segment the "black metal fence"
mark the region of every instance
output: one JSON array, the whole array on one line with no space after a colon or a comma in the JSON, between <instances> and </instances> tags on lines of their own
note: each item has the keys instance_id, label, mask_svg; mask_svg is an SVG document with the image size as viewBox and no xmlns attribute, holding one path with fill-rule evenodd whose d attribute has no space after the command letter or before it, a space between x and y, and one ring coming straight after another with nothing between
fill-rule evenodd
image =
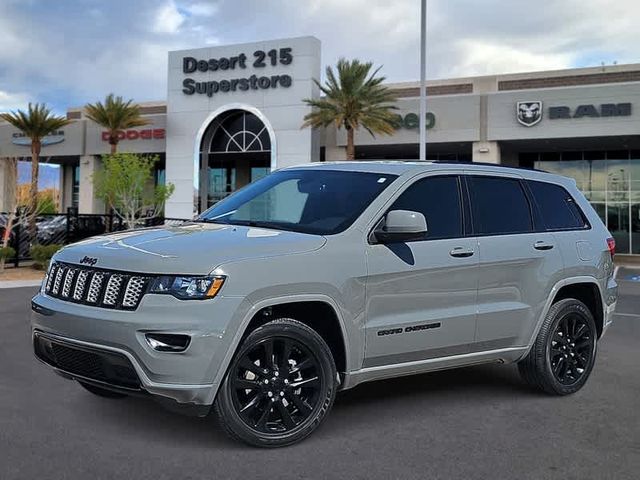
<instances>
[{"instance_id":1,"label":"black metal fence","mask_svg":"<svg viewBox=\"0 0 640 480\"><path fill-rule=\"evenodd\" d=\"M127 230L126 225L121 218L113 213L105 214L79 214L76 209L69 208L67 213L37 215L36 220L36 233L34 239L30 234L27 221L23 216L19 216L22 220L16 219L9 235L9 244L16 252L15 257L10 261L17 268L22 261L30 260L30 247L35 244L44 245L50 245L55 244L64 245L76 242L89 237L106 233ZM145 219L139 226L144 227L164 225L178 225L189 220L175 218L156 217ZM0 212L0 239L4 237L8 215Z\"/></svg>"}]
</instances>

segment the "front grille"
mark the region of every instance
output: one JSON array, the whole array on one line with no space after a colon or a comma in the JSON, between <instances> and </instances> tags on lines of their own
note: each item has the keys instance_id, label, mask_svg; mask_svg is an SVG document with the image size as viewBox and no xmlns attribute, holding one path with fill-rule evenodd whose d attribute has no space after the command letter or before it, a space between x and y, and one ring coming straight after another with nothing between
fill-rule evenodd
<instances>
[{"instance_id":1,"label":"front grille","mask_svg":"<svg viewBox=\"0 0 640 480\"><path fill-rule=\"evenodd\" d=\"M95 306L112 309L135 310L138 306L149 285L151 278L135 274L129 274L67 264L59 262L54 262L45 281L45 294L70 302Z\"/></svg>"},{"instance_id":2,"label":"front grille","mask_svg":"<svg viewBox=\"0 0 640 480\"><path fill-rule=\"evenodd\" d=\"M36 334L34 338L34 349L36 356L46 363L69 374L91 380L102 382L119 387L130 389L140 389L140 380L131 362L123 355L113 352L75 346Z\"/></svg>"}]
</instances>

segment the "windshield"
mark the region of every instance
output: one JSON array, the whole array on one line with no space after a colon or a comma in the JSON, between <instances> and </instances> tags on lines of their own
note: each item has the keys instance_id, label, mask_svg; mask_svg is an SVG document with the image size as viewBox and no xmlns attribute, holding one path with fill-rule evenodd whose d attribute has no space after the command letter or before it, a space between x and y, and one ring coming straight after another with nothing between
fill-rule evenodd
<instances>
[{"instance_id":1,"label":"windshield","mask_svg":"<svg viewBox=\"0 0 640 480\"><path fill-rule=\"evenodd\" d=\"M349 227L362 212L397 176L377 173L302 169L279 171L267 176L235 193L210 208L201 215L197 220L216 223L262 227L324 235L339 233Z\"/></svg>"}]
</instances>

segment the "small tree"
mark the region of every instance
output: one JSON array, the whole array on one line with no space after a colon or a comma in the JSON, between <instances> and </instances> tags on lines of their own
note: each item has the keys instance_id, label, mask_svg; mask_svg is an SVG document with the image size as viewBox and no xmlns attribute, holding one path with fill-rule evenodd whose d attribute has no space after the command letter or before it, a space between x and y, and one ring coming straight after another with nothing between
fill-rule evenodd
<instances>
[{"instance_id":1,"label":"small tree","mask_svg":"<svg viewBox=\"0 0 640 480\"><path fill-rule=\"evenodd\" d=\"M377 76L380 67L372 72L373 63L369 62L362 63L356 59L350 61L341 57L336 66L337 76L329 65L326 69L326 81L323 86L318 80L313 80L324 96L318 99L303 99L305 103L314 109L305 116L302 127L325 128L333 124L338 128L344 127L347 134L347 159L352 161L355 157L354 133L361 126L373 136L377 133L384 134L393 134L395 130L396 116L393 112L396 108L394 103L396 99L391 90L382 85L386 77Z\"/></svg>"},{"instance_id":2,"label":"small tree","mask_svg":"<svg viewBox=\"0 0 640 480\"><path fill-rule=\"evenodd\" d=\"M150 122L142 117L140 112L140 108L137 104L133 104L131 99L125 102L121 96L115 97L113 92L106 97L104 104L99 101L94 104L88 104L85 106L86 116L99 125L107 129L109 136L109 143L111 147L111 154L117 153L117 146L119 142L118 134L121 130L148 125Z\"/></svg>"},{"instance_id":3,"label":"small tree","mask_svg":"<svg viewBox=\"0 0 640 480\"><path fill-rule=\"evenodd\" d=\"M4 268L5 260L13 256L6 253L12 250L9 246L12 232L16 230L18 226L23 226L27 224L31 218L44 213L53 213L55 209L53 194L50 190L38 193L35 211L31 212L31 199L28 185L18 185L18 157L6 157L1 159L5 164L5 180L6 206L7 216L1 230L2 234L0 241L0 251L5 251L4 255L0 254L0 273ZM14 254L20 255L20 242L18 238ZM34 239L37 237L30 237Z\"/></svg>"},{"instance_id":4,"label":"small tree","mask_svg":"<svg viewBox=\"0 0 640 480\"><path fill-rule=\"evenodd\" d=\"M155 163L159 160L159 156L148 156L126 153L117 153L102 156L103 166L96 173L93 179L97 196L103 200L125 223L128 228L134 228L149 219L158 216L162 211L166 201L174 191L174 184L160 185L153 186L153 171Z\"/></svg>"},{"instance_id":5,"label":"small tree","mask_svg":"<svg viewBox=\"0 0 640 480\"><path fill-rule=\"evenodd\" d=\"M3 227L0 248L4 253L4 255L0 254L0 272L4 270L5 260L10 257L9 243L11 236L11 232L14 228L16 217L17 197L18 157L7 157L2 159L5 164L4 172L5 176L6 207L7 215Z\"/></svg>"},{"instance_id":6,"label":"small tree","mask_svg":"<svg viewBox=\"0 0 640 480\"><path fill-rule=\"evenodd\" d=\"M33 105L29 103L27 112L20 110L9 113L0 113L0 117L18 129L28 137L31 141L31 180L29 214L29 228L31 237L36 239L36 221L38 198L38 186L39 160L42 144L42 139L51 133L71 123L71 121L63 117L52 115L50 109L44 104L37 104Z\"/></svg>"}]
</instances>

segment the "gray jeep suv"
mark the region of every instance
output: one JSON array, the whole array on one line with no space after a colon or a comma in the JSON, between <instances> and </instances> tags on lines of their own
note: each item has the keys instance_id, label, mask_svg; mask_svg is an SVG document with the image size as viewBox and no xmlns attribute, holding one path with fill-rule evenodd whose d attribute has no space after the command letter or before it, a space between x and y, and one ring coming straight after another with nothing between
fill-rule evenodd
<instances>
[{"instance_id":1,"label":"gray jeep suv","mask_svg":"<svg viewBox=\"0 0 640 480\"><path fill-rule=\"evenodd\" d=\"M618 291L613 274L614 241L573 180L541 172L477 164L389 162L350 162L306 165L277 171L219 202L192 221L176 227L151 228L100 236L64 248L55 255L41 288L32 301L33 348L38 359L103 398L146 394L173 408L205 416L213 407L223 427L232 437L262 447L286 446L304 438L319 426L331 408L337 391L372 380L485 363L515 363L527 384L553 395L576 393L586 382L595 363L596 345L611 322Z\"/></svg>"}]
</instances>

